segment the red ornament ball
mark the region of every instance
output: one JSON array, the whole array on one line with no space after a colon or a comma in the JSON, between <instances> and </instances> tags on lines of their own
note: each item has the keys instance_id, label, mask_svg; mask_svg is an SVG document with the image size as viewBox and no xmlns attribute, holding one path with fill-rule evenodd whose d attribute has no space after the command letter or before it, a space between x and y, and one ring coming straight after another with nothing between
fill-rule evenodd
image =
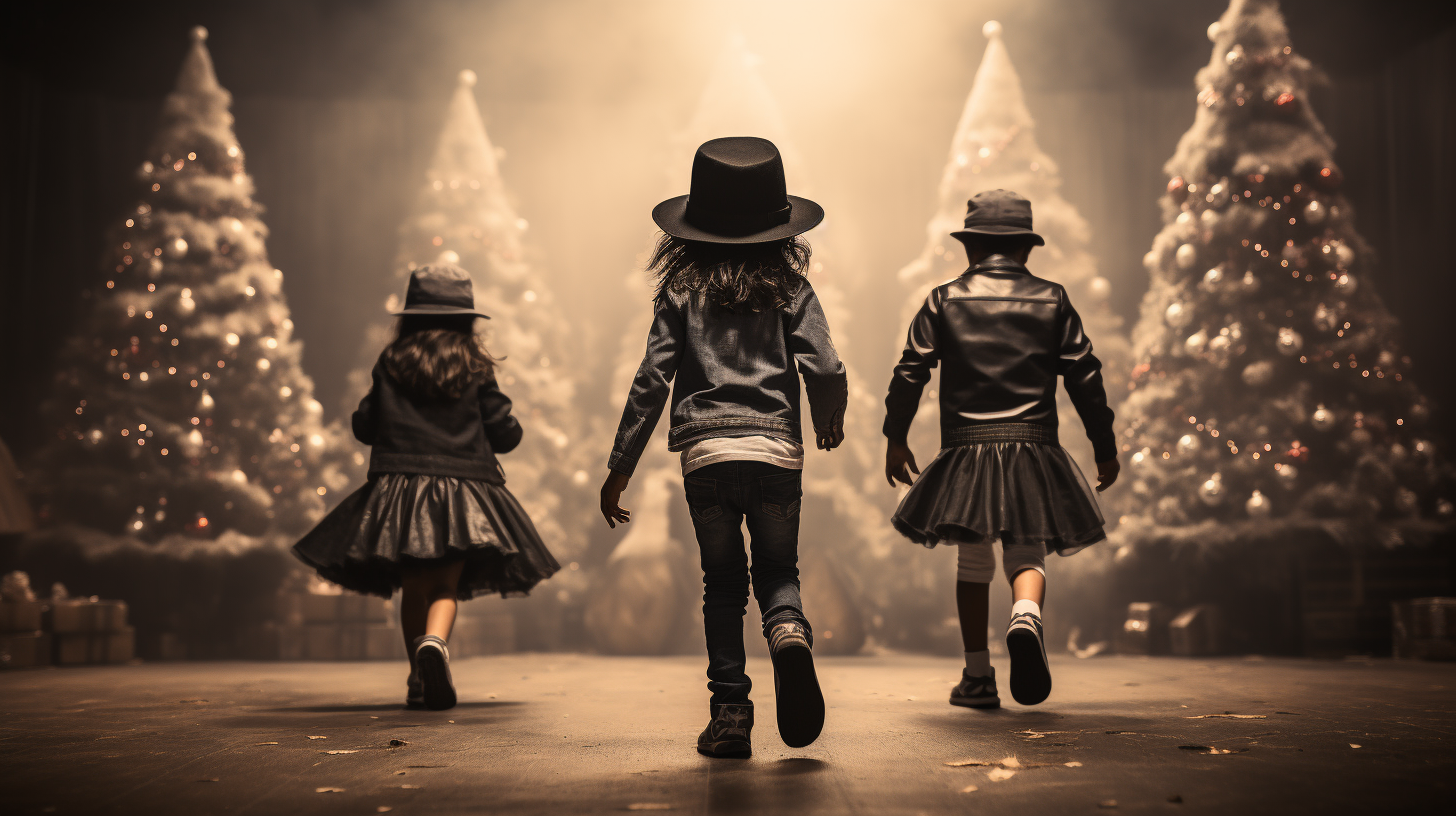
<instances>
[{"instance_id":1,"label":"red ornament ball","mask_svg":"<svg viewBox=\"0 0 1456 816\"><path fill-rule=\"evenodd\" d=\"M1174 176L1167 182L1167 193L1174 202L1180 204L1187 198L1188 192L1185 180L1180 176Z\"/></svg>"}]
</instances>

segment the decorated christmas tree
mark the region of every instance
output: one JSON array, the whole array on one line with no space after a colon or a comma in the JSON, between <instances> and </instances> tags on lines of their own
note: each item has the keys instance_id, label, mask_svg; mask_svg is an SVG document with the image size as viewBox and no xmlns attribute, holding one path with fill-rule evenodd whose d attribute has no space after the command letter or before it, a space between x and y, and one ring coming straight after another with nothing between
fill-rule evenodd
<instances>
[{"instance_id":1,"label":"decorated christmas tree","mask_svg":"<svg viewBox=\"0 0 1456 816\"><path fill-rule=\"evenodd\" d=\"M939 188L937 208L927 227L927 243L919 256L898 273L900 281L910 289L902 315L906 325L923 304L928 290L963 273L967 267L966 251L949 233L962 227L968 199L976 193L999 188L1018 192L1031 202L1035 228L1047 244L1033 251L1028 267L1033 274L1062 284L1079 312L1098 357L1102 360L1104 380L1112 406L1125 394L1131 351L1119 317L1107 306L1111 283L1099 274L1088 248L1091 232L1086 221L1060 194L1061 179L1056 164L1036 144L1034 122L1025 104L1021 84L1001 38L1002 26L993 20L982 27L988 43L955 132ZM1061 442L1094 482L1095 464L1085 430L1064 389L1058 395ZM933 451L939 448L938 404L935 389L928 389L912 430L911 442L916 451Z\"/></svg>"},{"instance_id":2,"label":"decorated christmas tree","mask_svg":"<svg viewBox=\"0 0 1456 816\"><path fill-rule=\"evenodd\" d=\"M1162 202L1165 224L1145 259L1152 281L1134 334L1136 365L1119 426L1130 466L1119 533L1129 542L1324 539L1353 544L1395 544L1451 519L1446 471L1430 439L1429 405L1409 377L1410 360L1397 345L1396 322L1375 292L1382 269L1357 230L1333 155L1334 145L1310 106L1308 91L1317 71L1294 51L1275 0L1236 0L1207 33L1214 44L1211 62L1197 73L1197 118L1164 168L1171 178Z\"/></svg>"},{"instance_id":3,"label":"decorated christmas tree","mask_svg":"<svg viewBox=\"0 0 1456 816\"><path fill-rule=\"evenodd\" d=\"M296 339L282 289L283 274L267 261L266 230L233 128L229 93L218 84L205 43L206 30L196 27L175 90L166 98L156 139L137 174L139 199L112 231L109 256L81 330L65 350L48 414L54 421L54 437L32 468L45 522L76 525L150 544L176 537L200 541L277 535L282 542L304 531L323 514L328 497L347 487L353 455L339 427L322 423L322 407L313 397L313 383L300 369L301 344Z\"/></svg>"},{"instance_id":4,"label":"decorated christmas tree","mask_svg":"<svg viewBox=\"0 0 1456 816\"><path fill-rule=\"evenodd\" d=\"M478 308L492 318L484 323L487 349L499 359L497 376L525 430L520 446L502 459L510 488L530 514L549 549L565 563L578 555L582 547L581 533L595 505L587 487L586 452L578 429L580 412L573 404L575 385L566 369L565 322L546 278L527 260L523 240L529 223L517 214L499 167L501 152L490 142L474 97L475 73L461 71L436 148L411 215L403 222L392 290L366 334L357 368L348 377L353 404L367 392L372 366L393 335L393 320L388 313L398 309L412 269L435 262L458 264L472 274Z\"/></svg>"}]
</instances>

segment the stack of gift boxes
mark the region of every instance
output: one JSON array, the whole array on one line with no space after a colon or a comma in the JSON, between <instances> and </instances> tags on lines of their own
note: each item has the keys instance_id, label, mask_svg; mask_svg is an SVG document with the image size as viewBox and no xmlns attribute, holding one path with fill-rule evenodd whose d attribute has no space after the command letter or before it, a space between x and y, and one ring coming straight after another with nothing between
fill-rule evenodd
<instances>
[{"instance_id":1,"label":"stack of gift boxes","mask_svg":"<svg viewBox=\"0 0 1456 816\"><path fill-rule=\"evenodd\" d=\"M21 598L0 600L0 668L27 668L54 665L62 666L124 663L133 660L135 645L135 631L127 622L127 608L124 602L93 598L40 600Z\"/></svg>"},{"instance_id":2,"label":"stack of gift boxes","mask_svg":"<svg viewBox=\"0 0 1456 816\"><path fill-rule=\"evenodd\" d=\"M245 650L255 659L286 660L359 660L396 659L404 656L403 644L390 601L372 596L335 592L288 591L278 595L276 621L262 626L251 633Z\"/></svg>"}]
</instances>

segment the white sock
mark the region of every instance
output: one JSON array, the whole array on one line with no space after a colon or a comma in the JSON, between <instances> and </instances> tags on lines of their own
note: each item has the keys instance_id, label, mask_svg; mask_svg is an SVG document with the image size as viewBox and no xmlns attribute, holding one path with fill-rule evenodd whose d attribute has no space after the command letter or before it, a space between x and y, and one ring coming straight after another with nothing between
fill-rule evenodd
<instances>
[{"instance_id":1,"label":"white sock","mask_svg":"<svg viewBox=\"0 0 1456 816\"><path fill-rule=\"evenodd\" d=\"M1013 617L1019 614L1028 613L1040 617L1041 609L1039 604L1029 599L1022 599L1014 602L1011 612Z\"/></svg>"},{"instance_id":2,"label":"white sock","mask_svg":"<svg viewBox=\"0 0 1456 816\"><path fill-rule=\"evenodd\" d=\"M972 652L964 652L966 667L968 674L974 677L985 677L991 675L991 667L989 657L989 649Z\"/></svg>"}]
</instances>

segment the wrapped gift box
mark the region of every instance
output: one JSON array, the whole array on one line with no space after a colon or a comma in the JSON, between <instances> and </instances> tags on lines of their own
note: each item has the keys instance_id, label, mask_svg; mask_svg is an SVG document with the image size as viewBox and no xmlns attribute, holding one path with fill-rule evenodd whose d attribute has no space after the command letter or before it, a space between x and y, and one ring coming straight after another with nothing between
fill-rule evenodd
<instances>
[{"instance_id":1,"label":"wrapped gift box","mask_svg":"<svg viewBox=\"0 0 1456 816\"><path fill-rule=\"evenodd\" d=\"M92 599L68 599L51 601L49 605L50 631L56 634L87 634L117 632L126 629L127 607L125 602Z\"/></svg>"},{"instance_id":2,"label":"wrapped gift box","mask_svg":"<svg viewBox=\"0 0 1456 816\"><path fill-rule=\"evenodd\" d=\"M116 631L104 632L76 632L54 633L53 638L54 662L59 665L73 665L115 663L122 663L132 661L135 650L135 630L128 626Z\"/></svg>"},{"instance_id":3,"label":"wrapped gift box","mask_svg":"<svg viewBox=\"0 0 1456 816\"><path fill-rule=\"evenodd\" d=\"M1182 656L1207 656L1221 654L1223 639L1221 618L1218 607L1208 604L1191 607L1179 614L1169 625L1169 637L1172 654Z\"/></svg>"},{"instance_id":4,"label":"wrapped gift box","mask_svg":"<svg viewBox=\"0 0 1456 816\"><path fill-rule=\"evenodd\" d=\"M1168 627L1171 616L1168 607L1161 603L1153 602L1137 602L1129 604L1126 620L1118 641L1118 652L1124 654L1153 655L1167 654L1169 650L1169 634Z\"/></svg>"},{"instance_id":5,"label":"wrapped gift box","mask_svg":"<svg viewBox=\"0 0 1456 816\"><path fill-rule=\"evenodd\" d=\"M8 601L0 600L0 632L33 633L41 629L43 625L43 611L46 605L39 601Z\"/></svg>"},{"instance_id":6,"label":"wrapped gift box","mask_svg":"<svg viewBox=\"0 0 1456 816\"><path fill-rule=\"evenodd\" d=\"M1435 660L1456 660L1456 598L1432 597L1393 602L1393 653L1396 658Z\"/></svg>"},{"instance_id":7,"label":"wrapped gift box","mask_svg":"<svg viewBox=\"0 0 1456 816\"><path fill-rule=\"evenodd\" d=\"M0 668L31 668L51 665L52 648L50 634L38 631L0 634Z\"/></svg>"}]
</instances>

